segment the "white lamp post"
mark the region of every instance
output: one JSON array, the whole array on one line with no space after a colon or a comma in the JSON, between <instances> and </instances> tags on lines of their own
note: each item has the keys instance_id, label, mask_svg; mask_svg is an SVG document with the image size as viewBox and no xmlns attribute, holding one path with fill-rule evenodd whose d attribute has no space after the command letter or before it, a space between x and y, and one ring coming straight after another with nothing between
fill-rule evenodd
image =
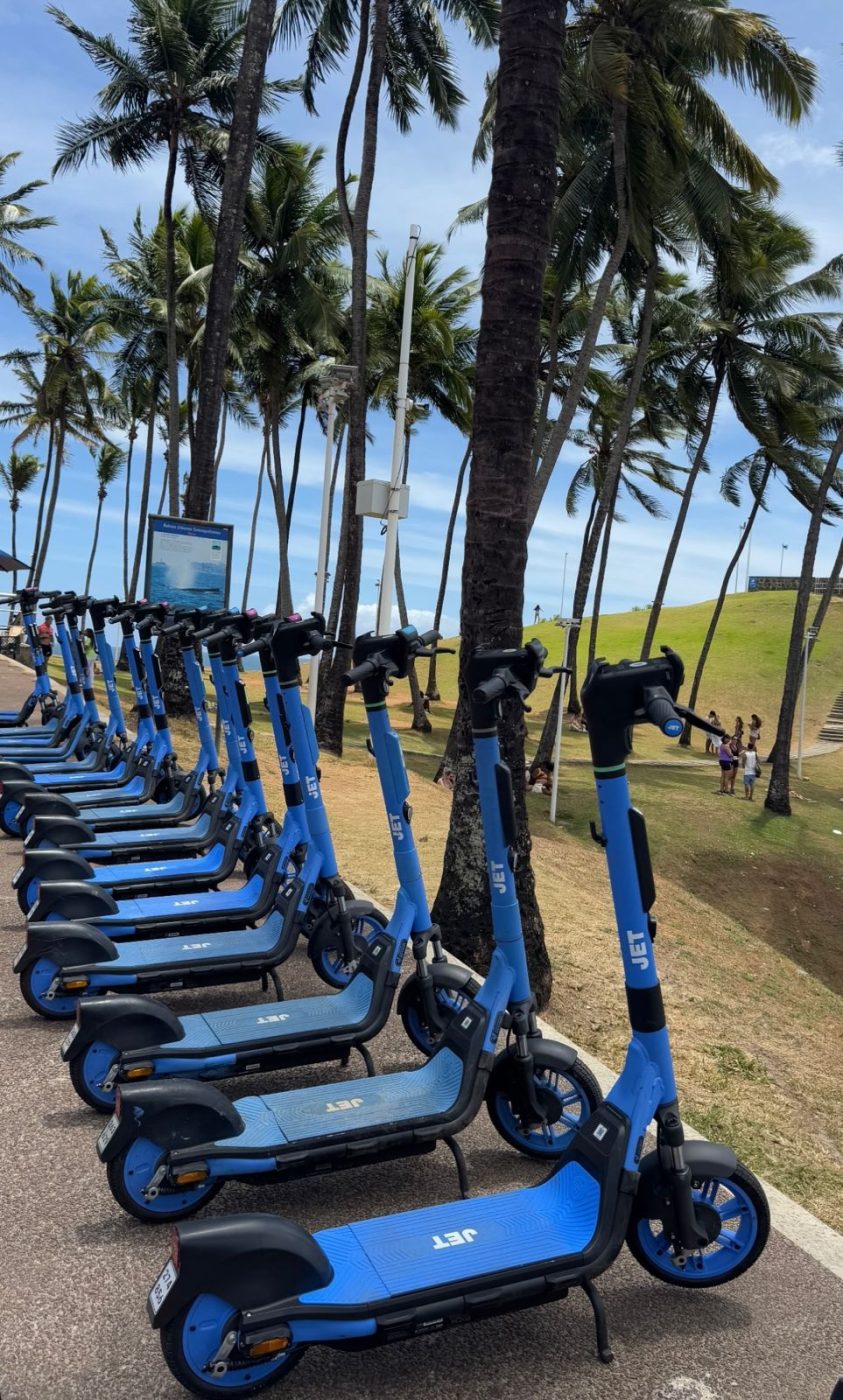
<instances>
[{"instance_id":1,"label":"white lamp post","mask_svg":"<svg viewBox=\"0 0 843 1400\"><path fill-rule=\"evenodd\" d=\"M569 652L570 634L574 625L579 625L579 619L563 619L564 639L562 665L563 669L560 679L560 689L555 738L550 810L550 820L553 825L556 820L564 706L566 696L568 679L567 671Z\"/></svg>"},{"instance_id":2,"label":"white lamp post","mask_svg":"<svg viewBox=\"0 0 843 1400\"><path fill-rule=\"evenodd\" d=\"M332 365L322 377L317 405L317 410L326 432L324 471L316 577L314 612L324 614L327 579L327 559L331 501L330 489L333 469L334 440L337 405L346 399L353 385L356 371L354 366ZM321 655L317 654L310 659L308 683L308 706L315 722L319 671Z\"/></svg>"},{"instance_id":3,"label":"white lamp post","mask_svg":"<svg viewBox=\"0 0 843 1400\"><path fill-rule=\"evenodd\" d=\"M383 567L379 595L376 630L380 635L391 631L391 617L399 519L401 514L405 419L406 419L412 323L414 303L416 258L421 229L414 224L411 228L405 264L405 281L403 315L397 386L390 485L387 509Z\"/></svg>"},{"instance_id":4,"label":"white lamp post","mask_svg":"<svg viewBox=\"0 0 843 1400\"><path fill-rule=\"evenodd\" d=\"M797 776L801 781L803 774L803 756L804 734L808 671L808 667L811 645L817 635L817 628L809 627L805 635L803 650L803 662L798 743Z\"/></svg>"}]
</instances>

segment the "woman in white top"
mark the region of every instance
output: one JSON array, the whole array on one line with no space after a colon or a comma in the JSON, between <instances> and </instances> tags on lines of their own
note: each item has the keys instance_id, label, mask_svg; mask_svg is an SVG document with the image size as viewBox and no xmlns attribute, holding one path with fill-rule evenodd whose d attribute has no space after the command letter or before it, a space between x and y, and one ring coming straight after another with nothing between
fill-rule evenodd
<instances>
[{"instance_id":1,"label":"woman in white top","mask_svg":"<svg viewBox=\"0 0 843 1400\"><path fill-rule=\"evenodd\" d=\"M743 768L743 778L745 798L750 801L754 800L754 788L759 772L759 764L757 748L754 740L750 739L748 748L744 751L741 761Z\"/></svg>"}]
</instances>

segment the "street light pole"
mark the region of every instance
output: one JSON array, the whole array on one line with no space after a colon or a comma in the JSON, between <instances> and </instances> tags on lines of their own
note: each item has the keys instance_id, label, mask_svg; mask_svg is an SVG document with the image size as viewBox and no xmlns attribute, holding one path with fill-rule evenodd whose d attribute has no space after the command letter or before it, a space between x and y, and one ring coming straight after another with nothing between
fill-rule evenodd
<instances>
[{"instance_id":1,"label":"street light pole","mask_svg":"<svg viewBox=\"0 0 843 1400\"><path fill-rule=\"evenodd\" d=\"M400 497L403 475L404 440L415 285L416 258L421 229L412 224L406 258L403 315L397 384L389 500L387 510L383 566L377 616L377 632L382 635L391 630L392 599L397 551Z\"/></svg>"},{"instance_id":2,"label":"street light pole","mask_svg":"<svg viewBox=\"0 0 843 1400\"><path fill-rule=\"evenodd\" d=\"M328 544L331 505L330 490L333 469L334 442L337 404L347 397L354 380L355 366L332 366L323 377L317 408L320 418L324 414L326 435L319 539L317 560L314 611L323 615L327 588ZM310 659L307 703L314 721L316 717L319 667L322 654L318 653Z\"/></svg>"},{"instance_id":3,"label":"street light pole","mask_svg":"<svg viewBox=\"0 0 843 1400\"><path fill-rule=\"evenodd\" d=\"M817 635L817 628L809 627L805 634L803 650L803 658L798 745L797 772L798 779L801 780L803 775L803 752L808 670L808 666L811 644Z\"/></svg>"},{"instance_id":4,"label":"street light pole","mask_svg":"<svg viewBox=\"0 0 843 1400\"><path fill-rule=\"evenodd\" d=\"M560 621L564 626L565 608L566 576L567 570L568 552L564 552L560 611Z\"/></svg>"},{"instance_id":5,"label":"street light pole","mask_svg":"<svg viewBox=\"0 0 843 1400\"><path fill-rule=\"evenodd\" d=\"M783 565L784 555L788 548L788 544L782 544L781 548L780 559L780 570L779 577L782 578L783 576Z\"/></svg>"},{"instance_id":6,"label":"street light pole","mask_svg":"<svg viewBox=\"0 0 843 1400\"><path fill-rule=\"evenodd\" d=\"M568 676L567 671L571 630L578 620L574 619L563 619L564 640L559 700L555 737L551 793L550 814L551 824L555 824L556 820L564 706L567 688Z\"/></svg>"}]
</instances>

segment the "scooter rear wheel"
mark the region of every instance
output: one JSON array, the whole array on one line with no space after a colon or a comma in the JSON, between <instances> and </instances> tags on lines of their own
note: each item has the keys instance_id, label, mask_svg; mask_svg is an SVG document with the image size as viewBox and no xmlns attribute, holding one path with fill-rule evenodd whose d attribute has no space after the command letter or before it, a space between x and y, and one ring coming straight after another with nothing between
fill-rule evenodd
<instances>
[{"instance_id":1,"label":"scooter rear wheel","mask_svg":"<svg viewBox=\"0 0 843 1400\"><path fill-rule=\"evenodd\" d=\"M765 1247L770 1229L769 1205L762 1187L751 1171L739 1162L729 1177L694 1177L693 1194L696 1201L713 1208L720 1217L721 1231L709 1246L689 1254L684 1264L677 1263L661 1220L651 1220L641 1212L638 1200L634 1206L627 1233L627 1244L639 1264L656 1278L679 1287L692 1288L714 1287L737 1278L754 1264Z\"/></svg>"},{"instance_id":2,"label":"scooter rear wheel","mask_svg":"<svg viewBox=\"0 0 843 1400\"><path fill-rule=\"evenodd\" d=\"M115 1200L128 1213L143 1223L179 1220L191 1215L216 1196L225 1184L221 1179L212 1179L204 1184L170 1191L162 1191L153 1199L147 1200L142 1193L151 1180L163 1154L162 1149L147 1139L136 1138L106 1163L107 1182Z\"/></svg>"},{"instance_id":3,"label":"scooter rear wheel","mask_svg":"<svg viewBox=\"0 0 843 1400\"><path fill-rule=\"evenodd\" d=\"M224 1374L214 1376L209 1369L211 1358L217 1353L230 1329L236 1325L237 1315L224 1300L209 1294L198 1296L161 1329L161 1342L164 1359L175 1379L192 1394L203 1397L242 1397L254 1395L285 1378L302 1358L305 1348L298 1346L264 1360L241 1359L235 1349Z\"/></svg>"},{"instance_id":4,"label":"scooter rear wheel","mask_svg":"<svg viewBox=\"0 0 843 1400\"><path fill-rule=\"evenodd\" d=\"M116 1087L107 1094L100 1087L119 1053L115 1048L102 1041L96 1041L88 1045L82 1054L70 1061L68 1066L71 1083L78 1096L89 1106L101 1114L113 1112L116 1095Z\"/></svg>"}]
</instances>

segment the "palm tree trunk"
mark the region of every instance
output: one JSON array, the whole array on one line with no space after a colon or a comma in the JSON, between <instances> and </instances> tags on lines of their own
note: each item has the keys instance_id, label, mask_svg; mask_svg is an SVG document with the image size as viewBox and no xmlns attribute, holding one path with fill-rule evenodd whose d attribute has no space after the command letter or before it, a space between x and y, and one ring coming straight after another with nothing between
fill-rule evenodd
<instances>
[{"instance_id":1,"label":"palm tree trunk","mask_svg":"<svg viewBox=\"0 0 843 1400\"><path fill-rule=\"evenodd\" d=\"M168 161L163 204L163 215L165 230L165 289L167 322L166 335L167 368L169 400L168 419L168 451L169 511L171 516L179 516L179 449L180 415L179 371L176 318L176 291L175 236L172 202L179 147L178 131L174 131L170 134Z\"/></svg>"},{"instance_id":2,"label":"palm tree trunk","mask_svg":"<svg viewBox=\"0 0 843 1400\"><path fill-rule=\"evenodd\" d=\"M95 557L97 549L100 530L101 518L104 498L102 494L98 494L98 502L95 523L95 527L84 587L83 591L86 596L89 592L90 584Z\"/></svg>"},{"instance_id":3,"label":"palm tree trunk","mask_svg":"<svg viewBox=\"0 0 843 1400\"><path fill-rule=\"evenodd\" d=\"M123 584L123 599L129 598L129 547L128 543L131 496L131 477L134 445L137 435L137 424L133 418L130 423L128 438L129 442L127 458L123 518L123 557L122 562Z\"/></svg>"},{"instance_id":4,"label":"palm tree trunk","mask_svg":"<svg viewBox=\"0 0 843 1400\"><path fill-rule=\"evenodd\" d=\"M571 628L569 642L569 663L571 674L569 679L568 710L573 713L580 711L577 687L577 655L581 620L585 609L599 543L608 524L613 503L616 497L626 449L650 348L658 271L658 259L654 250L648 267L645 281L636 354L602 483L594 525L584 549L577 581L579 592L575 589L573 618L579 619Z\"/></svg>"},{"instance_id":5,"label":"palm tree trunk","mask_svg":"<svg viewBox=\"0 0 843 1400\"><path fill-rule=\"evenodd\" d=\"M445 541L439 588L434 613L433 628L439 631L443 610L449 572L454 532L460 504L465 476L471 456L471 444L469 439L458 473ZM441 698L438 690L436 669L437 657L435 653L430 660L425 693L431 701L437 701Z\"/></svg>"},{"instance_id":6,"label":"palm tree trunk","mask_svg":"<svg viewBox=\"0 0 843 1400\"><path fill-rule=\"evenodd\" d=\"M276 601L276 613L286 616L293 612L287 543L286 514L285 507L280 438L279 416L277 411L270 411L269 426L271 453L267 459L267 471L273 496L276 516L279 546L279 568Z\"/></svg>"},{"instance_id":7,"label":"palm tree trunk","mask_svg":"<svg viewBox=\"0 0 843 1400\"><path fill-rule=\"evenodd\" d=\"M341 526L345 547L345 565L341 581L342 603L339 632L343 640L351 639L356 631L364 525L356 513L356 487L365 476L366 459L367 363L367 268L369 214L376 161L380 96L386 59L390 0L374 0L374 6L360 168L356 195L351 246L351 359L357 370L349 401L349 444ZM328 750L341 756L346 688L342 679L346 664L344 653L337 652L321 686L321 701L318 712L320 744Z\"/></svg>"},{"instance_id":8,"label":"palm tree trunk","mask_svg":"<svg viewBox=\"0 0 843 1400\"><path fill-rule=\"evenodd\" d=\"M16 557L16 522L19 503L14 493L10 499L11 525L11 553L13 558ZM12 591L17 593L17 569L12 573Z\"/></svg>"},{"instance_id":9,"label":"palm tree trunk","mask_svg":"<svg viewBox=\"0 0 843 1400\"><path fill-rule=\"evenodd\" d=\"M295 444L289 493L286 510L286 536L288 543L290 531L300 465L303 435L306 420L307 406L306 394L303 390L299 421Z\"/></svg>"},{"instance_id":10,"label":"palm tree trunk","mask_svg":"<svg viewBox=\"0 0 843 1400\"><path fill-rule=\"evenodd\" d=\"M44 515L48 492L51 481L55 435L55 423L51 420L49 430L48 449L43 482L39 498L39 502L31 556L31 564L27 583L31 586L34 582L37 562L40 551Z\"/></svg>"},{"instance_id":11,"label":"palm tree trunk","mask_svg":"<svg viewBox=\"0 0 843 1400\"><path fill-rule=\"evenodd\" d=\"M65 410L63 406L59 410L57 423L52 486L44 526L39 556L35 573L34 585L39 586L46 562L61 479L61 471L66 433Z\"/></svg>"},{"instance_id":12,"label":"palm tree trunk","mask_svg":"<svg viewBox=\"0 0 843 1400\"><path fill-rule=\"evenodd\" d=\"M663 605L671 573L688 513L695 484L704 464L705 455L713 428L715 415L726 368L721 361L717 366L703 432L682 495L679 508L646 627L641 652L641 659L649 658Z\"/></svg>"},{"instance_id":13,"label":"palm tree trunk","mask_svg":"<svg viewBox=\"0 0 843 1400\"><path fill-rule=\"evenodd\" d=\"M596 654L596 646L601 608L603 587L605 579L611 536L620 484L620 475L616 480L613 495L607 513L600 550L600 555L592 605L591 620L587 658L587 668L591 666Z\"/></svg>"},{"instance_id":14,"label":"palm tree trunk","mask_svg":"<svg viewBox=\"0 0 843 1400\"><path fill-rule=\"evenodd\" d=\"M196 441L186 502L186 514L193 519L208 520L213 487L216 448L220 421L234 289L239 259L245 204L252 170L265 73L276 8L275 0L251 0L248 10L235 99L230 128L218 218L216 222L214 257L203 338Z\"/></svg>"},{"instance_id":15,"label":"palm tree trunk","mask_svg":"<svg viewBox=\"0 0 843 1400\"><path fill-rule=\"evenodd\" d=\"M817 641L843 569L843 541L841 541L832 570L814 616L812 627L815 635L809 644L812 651Z\"/></svg>"},{"instance_id":16,"label":"palm tree trunk","mask_svg":"<svg viewBox=\"0 0 843 1400\"><path fill-rule=\"evenodd\" d=\"M431 732L432 726L424 706L422 693L417 674L415 662L411 662L408 671L408 677L413 715L411 727L416 732L427 733ZM396 542L395 575L395 591L400 625L405 628L409 623L400 562L400 545Z\"/></svg>"},{"instance_id":17,"label":"palm tree trunk","mask_svg":"<svg viewBox=\"0 0 843 1400\"><path fill-rule=\"evenodd\" d=\"M780 815L790 815L789 785L792 732L800 683L804 640L816 555L825 507L843 452L843 429L841 427L818 486L809 521L788 651L783 690L774 745L774 756L765 809Z\"/></svg>"},{"instance_id":18,"label":"palm tree trunk","mask_svg":"<svg viewBox=\"0 0 843 1400\"><path fill-rule=\"evenodd\" d=\"M335 163L335 177L338 203L347 240L351 245L353 238L354 217L349 206L347 191L347 172L346 153L349 130L364 69L369 43L370 13L370 0L360 0L358 20L358 39L354 65L338 129Z\"/></svg>"},{"instance_id":19,"label":"palm tree trunk","mask_svg":"<svg viewBox=\"0 0 843 1400\"><path fill-rule=\"evenodd\" d=\"M336 443L329 494L327 539L326 550L326 559L330 564L330 554L334 503L339 464L341 459L342 448L345 435L346 425L344 421L340 424ZM336 569L335 574L340 571Z\"/></svg>"},{"instance_id":20,"label":"palm tree trunk","mask_svg":"<svg viewBox=\"0 0 843 1400\"><path fill-rule=\"evenodd\" d=\"M256 538L264 475L268 456L268 443L265 433L251 525L247 562L244 580L242 610L245 611L248 605L248 600Z\"/></svg>"},{"instance_id":21,"label":"palm tree trunk","mask_svg":"<svg viewBox=\"0 0 843 1400\"><path fill-rule=\"evenodd\" d=\"M583 393L611 289L628 246L630 225L628 204L627 141L628 108L625 100L616 97L613 103L613 162L618 214L618 221L615 239L609 258L597 284L591 311L569 385L557 420L549 438L531 486L529 523L532 528L561 450L565 443Z\"/></svg>"},{"instance_id":22,"label":"palm tree trunk","mask_svg":"<svg viewBox=\"0 0 843 1400\"><path fill-rule=\"evenodd\" d=\"M744 529L723 577L719 592L697 663L687 703L692 710L696 707L703 676L708 657L717 629L731 580L748 540L763 499L772 469L772 461L768 458ZM686 723L679 741L681 746L689 747L691 740L691 725Z\"/></svg>"},{"instance_id":23,"label":"palm tree trunk","mask_svg":"<svg viewBox=\"0 0 843 1400\"><path fill-rule=\"evenodd\" d=\"M157 384L153 384L150 400L150 411L147 423L147 435L136 541L128 598L131 602L136 598L142 557L147 530L147 523L155 434Z\"/></svg>"},{"instance_id":24,"label":"palm tree trunk","mask_svg":"<svg viewBox=\"0 0 843 1400\"><path fill-rule=\"evenodd\" d=\"M460 700L457 710L453 760L456 780L442 878L432 913L449 948L473 966L487 967L493 939L467 697L467 662L478 643L520 647L522 634L532 440L537 389L543 281L549 248L560 115L559 91L566 10L565 0L507 0L501 14L499 74L476 377L461 605ZM540 1009L547 1003L553 982L531 864L531 842L525 802L523 716L519 705L507 704L501 729L502 754L512 773L516 813L515 882L533 990Z\"/></svg>"},{"instance_id":25,"label":"palm tree trunk","mask_svg":"<svg viewBox=\"0 0 843 1400\"><path fill-rule=\"evenodd\" d=\"M157 514L161 515L163 512L165 501L167 497L169 484L169 467L167 454L165 450L164 463L164 469L161 486L161 491L157 508Z\"/></svg>"},{"instance_id":26,"label":"palm tree trunk","mask_svg":"<svg viewBox=\"0 0 843 1400\"><path fill-rule=\"evenodd\" d=\"M214 466L214 475L212 495L209 510L209 519L214 520L216 516L218 479L226 442L227 423L228 413L224 409L221 421L219 439Z\"/></svg>"},{"instance_id":27,"label":"palm tree trunk","mask_svg":"<svg viewBox=\"0 0 843 1400\"><path fill-rule=\"evenodd\" d=\"M548 331L548 366L534 434L532 460L533 472L537 471L541 459L558 364L560 314L563 291L562 277L557 272L555 288Z\"/></svg>"}]
</instances>

